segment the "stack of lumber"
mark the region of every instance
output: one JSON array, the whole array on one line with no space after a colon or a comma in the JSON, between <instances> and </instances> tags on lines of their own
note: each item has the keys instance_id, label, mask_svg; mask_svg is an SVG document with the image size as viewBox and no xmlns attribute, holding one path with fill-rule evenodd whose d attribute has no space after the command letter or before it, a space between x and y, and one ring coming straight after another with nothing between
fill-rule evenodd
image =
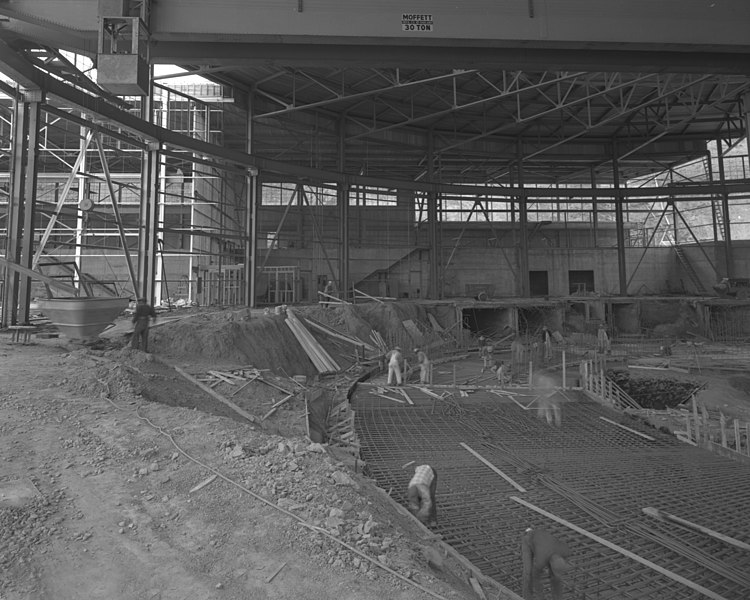
<instances>
[{"instance_id":1,"label":"stack of lumber","mask_svg":"<svg viewBox=\"0 0 750 600\"><path fill-rule=\"evenodd\" d=\"M372 330L370 337L380 351L385 355L388 351L388 347L385 341L377 330Z\"/></svg>"},{"instance_id":2,"label":"stack of lumber","mask_svg":"<svg viewBox=\"0 0 750 600\"><path fill-rule=\"evenodd\" d=\"M354 427L355 412L352 410L348 400L345 399L338 404L331 407L326 420L326 431L329 439L328 441L329 445L344 448L358 458L360 451L360 443Z\"/></svg>"},{"instance_id":3,"label":"stack of lumber","mask_svg":"<svg viewBox=\"0 0 750 600\"><path fill-rule=\"evenodd\" d=\"M341 370L339 365L315 339L299 318L298 319L292 310L287 309L287 318L285 322L295 336L305 352L308 356L320 374L324 373L337 372Z\"/></svg>"},{"instance_id":4,"label":"stack of lumber","mask_svg":"<svg viewBox=\"0 0 750 600\"><path fill-rule=\"evenodd\" d=\"M310 326L321 332L334 338L357 346L361 346L371 352L377 352L377 349L373 346L363 341L356 337L345 334L313 319L309 317L306 317L306 323Z\"/></svg>"}]
</instances>

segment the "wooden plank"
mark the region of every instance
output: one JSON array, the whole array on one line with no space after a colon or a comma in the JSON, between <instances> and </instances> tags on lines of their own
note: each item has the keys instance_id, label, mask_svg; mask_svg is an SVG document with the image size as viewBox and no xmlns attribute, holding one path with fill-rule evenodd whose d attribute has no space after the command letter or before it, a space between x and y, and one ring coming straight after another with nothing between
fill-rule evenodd
<instances>
[{"instance_id":1,"label":"wooden plank","mask_svg":"<svg viewBox=\"0 0 750 600\"><path fill-rule=\"evenodd\" d=\"M620 424L605 417L601 416L599 418L604 421L641 437L650 441L655 441L655 438L642 433L636 430Z\"/></svg>"},{"instance_id":2,"label":"wooden plank","mask_svg":"<svg viewBox=\"0 0 750 600\"><path fill-rule=\"evenodd\" d=\"M208 373L230 385L235 386L236 384L234 380L228 377L222 373L217 371L208 371Z\"/></svg>"},{"instance_id":3,"label":"wooden plank","mask_svg":"<svg viewBox=\"0 0 750 600\"><path fill-rule=\"evenodd\" d=\"M232 392L231 396L235 396L236 395L259 377L259 375L255 375L250 378L251 379L246 380L246 382L237 389Z\"/></svg>"},{"instance_id":4,"label":"wooden plank","mask_svg":"<svg viewBox=\"0 0 750 600\"><path fill-rule=\"evenodd\" d=\"M607 540L555 515L520 498L515 496L510 496L510 499L571 529L603 545L608 548L617 552L673 580L678 582L695 591L696 591L713 600L730 600L688 579L638 555Z\"/></svg>"},{"instance_id":5,"label":"wooden plank","mask_svg":"<svg viewBox=\"0 0 750 600\"><path fill-rule=\"evenodd\" d=\"M230 408L235 412L253 423L257 423L257 418L247 412L214 390L200 382L180 368L175 366L174 369L186 379L210 395Z\"/></svg>"},{"instance_id":6,"label":"wooden plank","mask_svg":"<svg viewBox=\"0 0 750 600\"><path fill-rule=\"evenodd\" d=\"M295 394L289 394L285 398L273 405L267 413L261 417L261 421L263 421L269 417L281 406L289 400L295 396Z\"/></svg>"},{"instance_id":7,"label":"wooden plank","mask_svg":"<svg viewBox=\"0 0 750 600\"><path fill-rule=\"evenodd\" d=\"M354 289L355 294L359 294L363 297L373 300L382 304L385 302L379 298L377 298L369 295L355 288ZM391 300L395 300L395 298L390 298Z\"/></svg>"},{"instance_id":8,"label":"wooden plank","mask_svg":"<svg viewBox=\"0 0 750 600\"><path fill-rule=\"evenodd\" d=\"M423 335L413 320L409 319L402 322L407 331L413 339L417 345L423 344Z\"/></svg>"},{"instance_id":9,"label":"wooden plank","mask_svg":"<svg viewBox=\"0 0 750 600\"><path fill-rule=\"evenodd\" d=\"M405 389L399 387L398 391L402 394L409 405L414 405L414 403L411 398L408 394Z\"/></svg>"},{"instance_id":10,"label":"wooden plank","mask_svg":"<svg viewBox=\"0 0 750 600\"><path fill-rule=\"evenodd\" d=\"M370 392L370 394L381 398L393 401L398 403L405 404L405 400L400 399L391 397L386 395L373 392Z\"/></svg>"},{"instance_id":11,"label":"wooden plank","mask_svg":"<svg viewBox=\"0 0 750 600\"><path fill-rule=\"evenodd\" d=\"M434 316L430 313L428 313L428 318L434 330L438 332L442 332L445 330L444 329L439 323Z\"/></svg>"},{"instance_id":12,"label":"wooden plank","mask_svg":"<svg viewBox=\"0 0 750 600\"><path fill-rule=\"evenodd\" d=\"M376 352L377 348L357 338L348 336L324 325L311 318L306 317L307 324L327 335L354 345L361 346L372 352Z\"/></svg>"},{"instance_id":13,"label":"wooden plank","mask_svg":"<svg viewBox=\"0 0 750 600\"><path fill-rule=\"evenodd\" d=\"M461 441L460 445L493 471L500 476L516 489L521 492L526 492L526 489L516 482L495 466L467 445Z\"/></svg>"}]
</instances>

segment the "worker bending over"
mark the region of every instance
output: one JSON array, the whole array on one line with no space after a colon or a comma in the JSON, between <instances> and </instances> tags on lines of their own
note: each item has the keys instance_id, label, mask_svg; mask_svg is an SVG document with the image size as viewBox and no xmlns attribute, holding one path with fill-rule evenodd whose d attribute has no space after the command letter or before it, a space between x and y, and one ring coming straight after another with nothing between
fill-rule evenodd
<instances>
[{"instance_id":1,"label":"worker bending over","mask_svg":"<svg viewBox=\"0 0 750 600\"><path fill-rule=\"evenodd\" d=\"M392 385L395 378L396 385L402 385L402 371L404 367L404 358L400 347L397 346L386 355L388 362L388 377L387 381L388 385Z\"/></svg>"},{"instance_id":2,"label":"worker bending over","mask_svg":"<svg viewBox=\"0 0 750 600\"><path fill-rule=\"evenodd\" d=\"M503 386L510 382L510 376L508 371L508 367L503 360L498 361L500 362L496 362L492 369L495 373L498 385Z\"/></svg>"},{"instance_id":3,"label":"worker bending over","mask_svg":"<svg viewBox=\"0 0 750 600\"><path fill-rule=\"evenodd\" d=\"M437 474L434 468L425 464L416 467L414 475L410 481L407 492L408 509L413 514L423 523L429 526L437 526L437 519L436 498Z\"/></svg>"},{"instance_id":4,"label":"worker bending over","mask_svg":"<svg viewBox=\"0 0 750 600\"><path fill-rule=\"evenodd\" d=\"M414 351L416 355L416 363L420 370L420 384L427 384L432 383L431 378L431 362L424 351L419 348L415 348Z\"/></svg>"},{"instance_id":5,"label":"worker bending over","mask_svg":"<svg viewBox=\"0 0 750 600\"><path fill-rule=\"evenodd\" d=\"M146 298L140 297L137 302L132 320L134 324L134 328L131 340L131 345L133 349L140 349L148 353L148 335L150 318L156 320L157 316L155 310L151 305L147 303Z\"/></svg>"},{"instance_id":6,"label":"worker bending over","mask_svg":"<svg viewBox=\"0 0 750 600\"><path fill-rule=\"evenodd\" d=\"M523 596L525 600L535 600L537 591L541 586L541 577L545 567L549 572L552 600L563 600L563 578L572 566L566 559L571 554L568 546L543 529L536 529L528 528L524 533L521 544L523 567Z\"/></svg>"}]
</instances>

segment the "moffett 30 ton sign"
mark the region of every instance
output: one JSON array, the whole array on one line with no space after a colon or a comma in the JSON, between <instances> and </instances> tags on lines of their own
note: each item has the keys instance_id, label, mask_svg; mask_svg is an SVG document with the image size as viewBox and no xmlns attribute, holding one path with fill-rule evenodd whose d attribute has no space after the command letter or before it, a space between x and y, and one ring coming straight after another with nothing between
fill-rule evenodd
<instances>
[{"instance_id":1,"label":"moffett 30 ton sign","mask_svg":"<svg viewBox=\"0 0 750 600\"><path fill-rule=\"evenodd\" d=\"M412 14L402 13L402 30L408 32L429 32L433 31L433 18L432 14Z\"/></svg>"}]
</instances>

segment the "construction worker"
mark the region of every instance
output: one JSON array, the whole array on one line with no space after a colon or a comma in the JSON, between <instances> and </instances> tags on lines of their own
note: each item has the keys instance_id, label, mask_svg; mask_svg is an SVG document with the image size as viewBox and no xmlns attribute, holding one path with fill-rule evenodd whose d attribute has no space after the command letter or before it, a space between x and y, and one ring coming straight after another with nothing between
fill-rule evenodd
<instances>
[{"instance_id":1,"label":"construction worker","mask_svg":"<svg viewBox=\"0 0 750 600\"><path fill-rule=\"evenodd\" d=\"M323 299L323 305L326 309L331 306L330 300L333 299L328 296L332 296L334 292L334 284L332 280L328 280L324 287L323 294L324 294Z\"/></svg>"},{"instance_id":2,"label":"construction worker","mask_svg":"<svg viewBox=\"0 0 750 600\"><path fill-rule=\"evenodd\" d=\"M551 358L552 346L552 342L551 333L547 326L543 326L541 332L541 339L543 359L545 364L549 363Z\"/></svg>"},{"instance_id":3,"label":"construction worker","mask_svg":"<svg viewBox=\"0 0 750 600\"><path fill-rule=\"evenodd\" d=\"M523 534L521 545L523 568L523 598L527 600L535 600L537 591L541 586L541 577L545 567L549 572L552 600L563 600L563 578L573 565L566 560L570 553L569 547L542 528L535 529L529 528Z\"/></svg>"},{"instance_id":4,"label":"construction worker","mask_svg":"<svg viewBox=\"0 0 750 600\"><path fill-rule=\"evenodd\" d=\"M597 349L599 353L604 354L608 354L610 351L610 343L608 334L606 330L605 324L601 323L599 326L597 333Z\"/></svg>"},{"instance_id":5,"label":"construction worker","mask_svg":"<svg viewBox=\"0 0 750 600\"><path fill-rule=\"evenodd\" d=\"M482 372L485 372L492 364L492 357L494 350L493 345L487 340L483 337L480 337L480 356L483 362Z\"/></svg>"},{"instance_id":6,"label":"construction worker","mask_svg":"<svg viewBox=\"0 0 750 600\"><path fill-rule=\"evenodd\" d=\"M388 385L392 385L394 378L397 386L401 386L403 381L402 374L404 367L404 359L400 347L397 346L386 355L388 361L388 377L387 381Z\"/></svg>"},{"instance_id":7,"label":"construction worker","mask_svg":"<svg viewBox=\"0 0 750 600\"><path fill-rule=\"evenodd\" d=\"M507 366L504 361L501 360L493 367L498 383L501 387L508 383L510 379Z\"/></svg>"},{"instance_id":8,"label":"construction worker","mask_svg":"<svg viewBox=\"0 0 750 600\"><path fill-rule=\"evenodd\" d=\"M415 348L414 351L416 355L416 363L420 370L420 384L425 384L432 383L431 378L431 362L424 351L419 348Z\"/></svg>"},{"instance_id":9,"label":"construction worker","mask_svg":"<svg viewBox=\"0 0 750 600\"><path fill-rule=\"evenodd\" d=\"M408 485L407 494L408 509L413 514L423 523L431 527L437 525L436 493L437 479L437 474L435 469L429 465L426 464L415 467L415 473Z\"/></svg>"},{"instance_id":10,"label":"construction worker","mask_svg":"<svg viewBox=\"0 0 750 600\"><path fill-rule=\"evenodd\" d=\"M134 324L134 328L131 340L131 347L134 349L141 349L145 352L148 352L148 338L149 322L152 317L156 321L157 315L153 307L147 303L146 298L140 297L137 302L132 320Z\"/></svg>"},{"instance_id":11,"label":"construction worker","mask_svg":"<svg viewBox=\"0 0 750 600\"><path fill-rule=\"evenodd\" d=\"M551 425L561 426L562 420L562 414L559 402L556 397L557 391L555 390L551 390L540 396L537 401L537 417L540 419L546 419L547 423Z\"/></svg>"}]
</instances>

